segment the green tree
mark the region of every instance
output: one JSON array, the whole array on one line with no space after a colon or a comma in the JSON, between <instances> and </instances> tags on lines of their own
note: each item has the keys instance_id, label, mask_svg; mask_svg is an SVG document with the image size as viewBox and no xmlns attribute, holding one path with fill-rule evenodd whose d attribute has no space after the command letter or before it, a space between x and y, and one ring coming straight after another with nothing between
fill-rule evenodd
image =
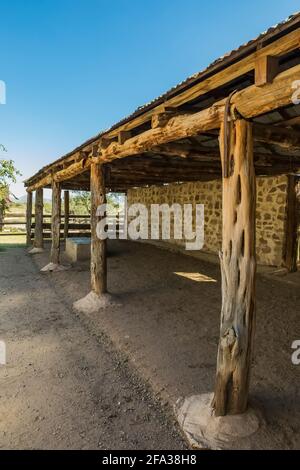
<instances>
[{"instance_id":1,"label":"green tree","mask_svg":"<svg viewBox=\"0 0 300 470\"><path fill-rule=\"evenodd\" d=\"M16 168L13 160L9 159L0 159L0 231L2 231L5 212L8 206L9 202L9 184L16 181L16 176L21 174ZM0 149L5 152L6 150L4 146L0 143Z\"/></svg>"},{"instance_id":2,"label":"green tree","mask_svg":"<svg viewBox=\"0 0 300 470\"><path fill-rule=\"evenodd\" d=\"M86 191L73 191L70 200L70 212L77 215L89 215L90 213L91 207L91 203L90 192Z\"/></svg>"},{"instance_id":3,"label":"green tree","mask_svg":"<svg viewBox=\"0 0 300 470\"><path fill-rule=\"evenodd\" d=\"M81 215L87 214L90 215L91 207L91 199L90 192L86 191L73 191L70 200L70 207L71 213ZM108 193L107 196L107 204L109 213L114 214L117 212L120 205L120 196L115 193Z\"/></svg>"}]
</instances>

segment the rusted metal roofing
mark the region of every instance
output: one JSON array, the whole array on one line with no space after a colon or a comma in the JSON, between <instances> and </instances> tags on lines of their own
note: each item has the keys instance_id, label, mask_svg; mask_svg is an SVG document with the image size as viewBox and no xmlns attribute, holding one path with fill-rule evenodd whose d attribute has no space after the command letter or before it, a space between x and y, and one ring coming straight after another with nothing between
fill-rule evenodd
<instances>
[{"instance_id":1,"label":"rusted metal roofing","mask_svg":"<svg viewBox=\"0 0 300 470\"><path fill-rule=\"evenodd\" d=\"M192 75L163 94L149 102L139 107L132 113L105 130L92 137L57 160L39 170L35 175L25 181L25 184L47 170L51 166L59 163L68 157L84 148L86 146L93 143L103 135L113 130L161 104L185 90L234 63L238 61L257 50L269 44L300 26L300 11L291 15L283 21L271 27L260 35L217 59L203 70Z\"/></svg>"}]
</instances>

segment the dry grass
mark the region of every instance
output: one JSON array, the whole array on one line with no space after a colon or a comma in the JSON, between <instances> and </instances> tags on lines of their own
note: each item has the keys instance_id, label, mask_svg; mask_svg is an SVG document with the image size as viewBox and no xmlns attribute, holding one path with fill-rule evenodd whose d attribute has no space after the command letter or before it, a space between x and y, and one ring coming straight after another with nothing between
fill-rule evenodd
<instances>
[{"instance_id":1,"label":"dry grass","mask_svg":"<svg viewBox=\"0 0 300 470\"><path fill-rule=\"evenodd\" d=\"M23 246L25 246L26 240L26 239L25 235L20 235L7 234L3 235L0 235L0 251L4 251L8 248L18 247Z\"/></svg>"}]
</instances>

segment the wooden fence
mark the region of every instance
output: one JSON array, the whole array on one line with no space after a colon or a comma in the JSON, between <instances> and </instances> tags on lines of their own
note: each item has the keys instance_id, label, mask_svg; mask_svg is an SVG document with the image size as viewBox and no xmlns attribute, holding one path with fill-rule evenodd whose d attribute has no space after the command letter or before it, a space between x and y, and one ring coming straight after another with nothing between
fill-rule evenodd
<instances>
[{"instance_id":1,"label":"wooden fence","mask_svg":"<svg viewBox=\"0 0 300 470\"><path fill-rule=\"evenodd\" d=\"M11 236L26 236L26 213L9 213L8 211L2 223L0 223L0 237ZM90 237L91 234L90 229L90 215L77 215L69 214L68 231L68 237ZM43 239L51 239L51 215L45 214L43 216ZM62 213L61 217L60 232L60 238L63 239L64 235L65 217ZM119 216L117 223L117 232L119 233L124 225L124 217ZM35 219L35 215L32 213L31 235L31 239L34 239ZM107 216L108 223L111 224L115 216Z\"/></svg>"},{"instance_id":2,"label":"wooden fence","mask_svg":"<svg viewBox=\"0 0 300 470\"><path fill-rule=\"evenodd\" d=\"M11 236L22 236L26 235L26 213L7 213L3 221L0 225L1 230L0 233L0 237ZM70 214L68 226L68 237L90 237L90 215L76 215ZM51 215L45 214L43 216L43 238L47 239L51 238ZM35 219L35 215L32 213L31 234L31 238L34 239ZM61 215L61 223L60 227L61 231L60 237L64 239L64 215Z\"/></svg>"}]
</instances>

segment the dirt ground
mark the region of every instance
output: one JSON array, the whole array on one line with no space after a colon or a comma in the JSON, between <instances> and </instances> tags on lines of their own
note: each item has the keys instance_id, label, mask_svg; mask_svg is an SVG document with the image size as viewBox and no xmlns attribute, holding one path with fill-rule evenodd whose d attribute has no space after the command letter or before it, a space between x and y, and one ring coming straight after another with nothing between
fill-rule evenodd
<instances>
[{"instance_id":1,"label":"dirt ground","mask_svg":"<svg viewBox=\"0 0 300 470\"><path fill-rule=\"evenodd\" d=\"M187 448L167 408L162 406L153 395L150 389L127 363L127 358L116 351L105 337L96 337L90 334L79 318L75 316L59 292L54 289L49 277L40 273L32 257L26 253L24 248L10 248L0 254L0 339L6 341L7 355L7 366L0 366L0 449L179 449Z\"/></svg>"},{"instance_id":2,"label":"dirt ground","mask_svg":"<svg viewBox=\"0 0 300 470\"><path fill-rule=\"evenodd\" d=\"M109 241L108 282L110 292L116 295L123 307L107 309L89 317L72 313L72 303L89 293L89 262L77 263L68 271L51 274L41 274L38 269L48 263L48 252L34 256L33 260L20 249L1 254L1 289L7 292L1 314L2 319L0 337L7 340L12 353L7 366L0 368L1 379L0 425L3 447L95 447L117 448L160 447L180 448L183 444L174 427L170 412L179 397L213 391L219 328L221 299L219 266L210 262L159 249L150 245L125 241ZM265 423L247 445L241 441L234 447L247 448L300 449L300 367L291 364L292 342L300 338L299 308L300 304L300 276L296 273L283 278L272 275L259 275L257 285L257 327L251 386L251 399L263 412ZM149 391L144 395L132 385L132 376ZM123 411L128 408L127 399L132 399L134 411ZM122 441L119 435L120 429L125 433ZM141 416L136 425L135 415Z\"/></svg>"}]
</instances>

